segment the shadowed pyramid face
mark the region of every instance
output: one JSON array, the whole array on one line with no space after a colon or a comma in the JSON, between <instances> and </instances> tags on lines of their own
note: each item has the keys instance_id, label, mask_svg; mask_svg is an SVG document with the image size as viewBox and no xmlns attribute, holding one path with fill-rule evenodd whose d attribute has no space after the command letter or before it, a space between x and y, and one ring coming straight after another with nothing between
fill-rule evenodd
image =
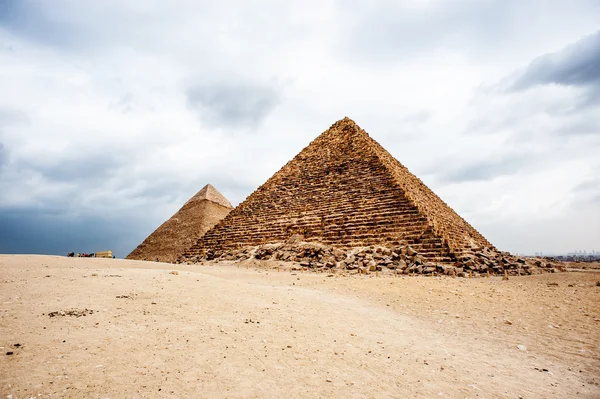
<instances>
[{"instance_id":1,"label":"shadowed pyramid face","mask_svg":"<svg viewBox=\"0 0 600 399\"><path fill-rule=\"evenodd\" d=\"M312 142L234 210L220 223L204 235L185 255L189 257L211 251L215 252L268 243L284 242L293 235L301 235L307 241L342 247L355 247L369 245L395 245L399 243L408 243L429 260L442 262L449 261L450 257L468 251L474 246L490 246L492 245L350 119L344 117Z\"/></svg>"}]
</instances>

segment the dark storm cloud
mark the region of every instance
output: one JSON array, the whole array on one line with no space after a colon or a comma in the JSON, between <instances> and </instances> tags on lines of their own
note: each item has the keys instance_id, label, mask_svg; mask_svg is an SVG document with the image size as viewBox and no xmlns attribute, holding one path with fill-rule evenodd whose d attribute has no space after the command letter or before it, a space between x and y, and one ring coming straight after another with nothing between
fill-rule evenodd
<instances>
[{"instance_id":1,"label":"dark storm cloud","mask_svg":"<svg viewBox=\"0 0 600 399\"><path fill-rule=\"evenodd\" d=\"M558 52L541 56L531 62L524 71L518 74L508 90L516 91L523 90L537 85L552 84L571 86L600 86L600 31L583 38Z\"/></svg>"},{"instance_id":2,"label":"dark storm cloud","mask_svg":"<svg viewBox=\"0 0 600 399\"><path fill-rule=\"evenodd\" d=\"M141 219L111 218L104 215L77 217L60 214L50 214L46 211L34 209L0 209L0 253L17 253L65 255L69 252L85 252L89 253L111 249L117 257L124 257L143 240L138 231L148 231L147 220Z\"/></svg>"},{"instance_id":3,"label":"dark storm cloud","mask_svg":"<svg viewBox=\"0 0 600 399\"><path fill-rule=\"evenodd\" d=\"M65 151L65 155L59 158L22 158L14 160L15 165L15 169L41 175L50 181L57 182L79 182L86 181L90 183L105 179L116 174L118 170L126 164L127 160L124 154L111 152L112 150L100 147L96 149L83 147L82 148L72 147Z\"/></svg>"},{"instance_id":4,"label":"dark storm cloud","mask_svg":"<svg viewBox=\"0 0 600 399\"><path fill-rule=\"evenodd\" d=\"M276 87L269 85L257 84L249 82L223 82L221 83L194 85L188 89L186 94L189 105L197 112L202 121L214 126L234 127L243 126L255 127L274 110L281 100L281 93Z\"/></svg>"},{"instance_id":5,"label":"dark storm cloud","mask_svg":"<svg viewBox=\"0 0 600 399\"><path fill-rule=\"evenodd\" d=\"M475 162L465 165L454 167L451 165L441 165L438 169L444 170L440 172L432 171L440 181L450 183L455 183L481 181L491 180L500 176L513 175L529 165L531 161L525 156L514 155L497 160L492 160Z\"/></svg>"},{"instance_id":6,"label":"dark storm cloud","mask_svg":"<svg viewBox=\"0 0 600 399\"><path fill-rule=\"evenodd\" d=\"M86 158L80 157L65 159L57 163L43 166L38 170L47 178L55 181L72 182L78 180L97 181L114 175L118 169L125 163L123 159L115 154L101 153L89 155Z\"/></svg>"},{"instance_id":7,"label":"dark storm cloud","mask_svg":"<svg viewBox=\"0 0 600 399\"><path fill-rule=\"evenodd\" d=\"M231 176L207 173L185 184L166 178L152 179L149 175L140 188L112 187L109 194L118 196L110 200L134 201L140 205L128 210L118 210L99 208L88 209L83 212L79 204L90 201L85 197L90 193L95 196L99 193L94 181L102 175L103 164L95 164L101 168L91 166L86 170L79 172L89 180L89 188L84 184L79 184L78 189L56 198L47 197L38 205L25 208L5 207L0 209L0 253L24 253L64 255L71 251L88 253L110 249L119 257L125 257L155 229L166 220L190 198L206 184L211 183L235 205L235 198L243 198L251 193L255 188L247 185ZM60 168L53 172L43 171L54 179L73 179L71 168L66 171ZM137 176L135 181L126 181L123 185L135 185L141 181ZM172 211L165 211L165 204L171 204ZM74 163L73 168L81 168L80 164ZM73 215L73 205L77 213ZM120 192L127 189L127 193Z\"/></svg>"}]
</instances>

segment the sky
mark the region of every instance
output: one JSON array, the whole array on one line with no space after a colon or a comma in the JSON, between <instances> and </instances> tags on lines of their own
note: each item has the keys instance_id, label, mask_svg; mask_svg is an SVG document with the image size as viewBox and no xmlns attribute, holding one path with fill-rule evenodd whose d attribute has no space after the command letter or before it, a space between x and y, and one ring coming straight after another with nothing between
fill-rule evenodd
<instances>
[{"instance_id":1,"label":"sky","mask_svg":"<svg viewBox=\"0 0 600 399\"><path fill-rule=\"evenodd\" d=\"M211 183L236 206L335 121L349 116L498 248L517 253L558 253L581 249L600 251L600 4L597 0L377 0L229 1L83 0L0 0L0 253L43 253L92 252L110 249L123 258L207 183Z\"/></svg>"}]
</instances>

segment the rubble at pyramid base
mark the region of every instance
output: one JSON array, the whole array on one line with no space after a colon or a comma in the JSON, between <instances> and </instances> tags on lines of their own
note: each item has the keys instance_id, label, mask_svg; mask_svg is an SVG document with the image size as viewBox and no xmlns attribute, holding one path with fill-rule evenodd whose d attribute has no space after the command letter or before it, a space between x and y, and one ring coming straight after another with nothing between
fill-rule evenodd
<instances>
[{"instance_id":1,"label":"rubble at pyramid base","mask_svg":"<svg viewBox=\"0 0 600 399\"><path fill-rule=\"evenodd\" d=\"M209 251L203 255L181 260L177 263L197 263L205 261L219 262L252 260L261 261L277 261L291 263L291 270L305 269L317 272L367 274L374 273L404 275L442 275L461 277L494 276L496 275L509 276L541 274L547 272L554 273L566 270L559 262L553 262L543 259L516 257L507 252L501 252L491 248L475 248L471 253L464 255L450 263L437 263L429 262L409 245L401 245L394 247L373 246L342 249L318 243L300 241L295 238L284 243L268 244L218 252Z\"/></svg>"}]
</instances>

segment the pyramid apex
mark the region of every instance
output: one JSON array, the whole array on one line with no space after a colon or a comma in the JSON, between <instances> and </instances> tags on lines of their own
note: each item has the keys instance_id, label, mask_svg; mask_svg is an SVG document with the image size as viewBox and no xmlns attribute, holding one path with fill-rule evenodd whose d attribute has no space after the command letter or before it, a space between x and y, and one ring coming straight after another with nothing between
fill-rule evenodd
<instances>
[{"instance_id":1,"label":"pyramid apex","mask_svg":"<svg viewBox=\"0 0 600 399\"><path fill-rule=\"evenodd\" d=\"M342 119L338 120L333 126L346 127L354 127L359 128L357 124L350 118L346 116Z\"/></svg>"},{"instance_id":2,"label":"pyramid apex","mask_svg":"<svg viewBox=\"0 0 600 399\"><path fill-rule=\"evenodd\" d=\"M206 184L196 195L194 195L191 199L186 202L186 204L193 201L202 200L206 200L211 201L228 208L233 208L231 204L215 187L210 184Z\"/></svg>"},{"instance_id":3,"label":"pyramid apex","mask_svg":"<svg viewBox=\"0 0 600 399\"><path fill-rule=\"evenodd\" d=\"M357 137L368 137L368 134L356 124L356 122L347 116L337 121L333 124L330 127L322 136L330 138L343 136L347 139L353 139Z\"/></svg>"}]
</instances>

